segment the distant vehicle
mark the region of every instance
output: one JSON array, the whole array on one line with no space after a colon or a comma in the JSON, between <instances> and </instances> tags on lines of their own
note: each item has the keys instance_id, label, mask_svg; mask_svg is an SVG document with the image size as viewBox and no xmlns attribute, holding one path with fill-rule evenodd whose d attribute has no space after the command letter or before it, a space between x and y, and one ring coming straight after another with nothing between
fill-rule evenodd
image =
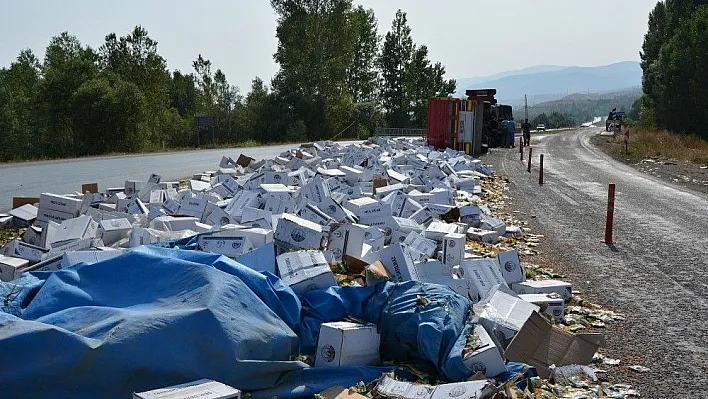
<instances>
[{"instance_id":1,"label":"distant vehicle","mask_svg":"<svg viewBox=\"0 0 708 399\"><path fill-rule=\"evenodd\" d=\"M617 129L617 127L621 125L621 123L624 119L626 114L622 111L618 111L618 112L611 113L610 117L606 120L606 131L612 131L616 129Z\"/></svg>"},{"instance_id":2,"label":"distant vehicle","mask_svg":"<svg viewBox=\"0 0 708 399\"><path fill-rule=\"evenodd\" d=\"M546 127L545 124L539 124L538 126L537 124L536 131L546 131Z\"/></svg>"}]
</instances>

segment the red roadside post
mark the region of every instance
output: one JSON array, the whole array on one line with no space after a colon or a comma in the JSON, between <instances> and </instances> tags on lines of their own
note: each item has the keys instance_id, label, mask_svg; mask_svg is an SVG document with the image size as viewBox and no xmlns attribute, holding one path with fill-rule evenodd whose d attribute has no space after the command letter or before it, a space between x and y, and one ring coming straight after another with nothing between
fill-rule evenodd
<instances>
[{"instance_id":1,"label":"red roadside post","mask_svg":"<svg viewBox=\"0 0 708 399\"><path fill-rule=\"evenodd\" d=\"M543 185L543 181L544 177L543 172L544 154L542 154L540 155L539 174L539 185Z\"/></svg>"},{"instance_id":2,"label":"red roadside post","mask_svg":"<svg viewBox=\"0 0 708 399\"><path fill-rule=\"evenodd\" d=\"M615 183L610 183L608 190L608 198L607 211L606 222L605 237L604 242L609 245L613 244L613 225L614 209L615 187Z\"/></svg>"},{"instance_id":3,"label":"red roadside post","mask_svg":"<svg viewBox=\"0 0 708 399\"><path fill-rule=\"evenodd\" d=\"M533 148L529 147L528 162L527 170L530 174L531 171L531 167L532 153L532 149Z\"/></svg>"}]
</instances>

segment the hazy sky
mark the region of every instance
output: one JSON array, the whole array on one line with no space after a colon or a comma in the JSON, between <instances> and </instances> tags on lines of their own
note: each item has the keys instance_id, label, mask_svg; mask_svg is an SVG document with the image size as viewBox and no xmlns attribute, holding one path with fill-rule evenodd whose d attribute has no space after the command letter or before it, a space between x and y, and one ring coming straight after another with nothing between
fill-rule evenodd
<instances>
[{"instance_id":1,"label":"hazy sky","mask_svg":"<svg viewBox=\"0 0 708 399\"><path fill-rule=\"evenodd\" d=\"M449 77L458 78L480 76L541 64L596 66L627 60L638 60L640 47L647 28L648 13L658 1L651 0L524 0L447 2L427 0L354 0L355 4L374 9L382 36L389 29L396 10L400 8L407 12L414 41L428 46L431 59L444 63ZM143 25L159 43L158 52L168 60L168 68L191 72L191 63L200 53L224 71L231 83L240 86L242 92L248 91L251 79L257 75L268 81L278 69L272 57L277 45L275 35L276 19L268 0L222 0L196 1L130 0L114 1L92 0L9 0L3 1L0 19L0 65L8 66L22 49L29 48L42 58L49 38L65 30L75 35L84 43L97 48L101 45L106 34L113 32L124 36L137 24Z\"/></svg>"}]
</instances>

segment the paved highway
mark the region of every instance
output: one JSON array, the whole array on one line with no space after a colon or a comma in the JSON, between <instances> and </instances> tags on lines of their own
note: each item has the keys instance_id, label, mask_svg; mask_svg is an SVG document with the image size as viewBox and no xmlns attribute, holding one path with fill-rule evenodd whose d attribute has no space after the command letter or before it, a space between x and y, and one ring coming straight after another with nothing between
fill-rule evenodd
<instances>
[{"instance_id":1,"label":"paved highway","mask_svg":"<svg viewBox=\"0 0 708 399\"><path fill-rule=\"evenodd\" d=\"M652 369L647 373L630 373L628 382L639 387L643 397L659 398L696 396L694 383L708 375L708 278L705 273L708 262L708 196L660 180L617 162L590 144L590 137L605 129L589 128L533 138L533 173L528 173L516 150L494 150L487 159L499 173L511 178L510 192L514 210L538 215L533 221L550 242L549 252L566 266L568 276L575 288L627 313L628 320L620 325L621 333L608 335L609 350L623 349L609 354L624 357L621 367L639 363ZM615 243L612 247L602 243L609 182L616 183L615 222ZM545 185L539 187L537 166L540 154L544 154Z\"/></svg>"},{"instance_id":2,"label":"paved highway","mask_svg":"<svg viewBox=\"0 0 708 399\"><path fill-rule=\"evenodd\" d=\"M147 180L151 173L161 174L165 180L175 180L208 170L216 170L222 156L229 156L236 159L241 152L256 159L271 158L297 145L283 145L243 148L236 148L113 156L22 163L0 164L0 211L10 210L12 203L12 197L23 196L39 196L41 192L70 193L80 190L82 184L98 182L100 191L110 187L123 187L125 180ZM347 145L353 142L342 142Z\"/></svg>"}]
</instances>

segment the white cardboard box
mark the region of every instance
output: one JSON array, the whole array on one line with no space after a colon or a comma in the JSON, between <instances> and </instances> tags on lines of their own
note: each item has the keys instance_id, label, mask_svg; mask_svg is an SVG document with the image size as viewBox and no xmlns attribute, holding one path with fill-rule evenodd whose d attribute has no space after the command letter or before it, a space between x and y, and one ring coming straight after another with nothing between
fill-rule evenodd
<instances>
[{"instance_id":1,"label":"white cardboard box","mask_svg":"<svg viewBox=\"0 0 708 399\"><path fill-rule=\"evenodd\" d=\"M379 351L380 339L376 326L372 324L364 325L347 322L322 323L320 328L315 363L315 367L365 366L379 365L380 359Z\"/></svg>"},{"instance_id":2,"label":"white cardboard box","mask_svg":"<svg viewBox=\"0 0 708 399\"><path fill-rule=\"evenodd\" d=\"M437 245L437 249L441 250L445 236L451 233L457 233L457 226L453 224L448 224L439 220L433 220L428 226L425 230L423 234L426 238L435 241Z\"/></svg>"},{"instance_id":3,"label":"white cardboard box","mask_svg":"<svg viewBox=\"0 0 708 399\"><path fill-rule=\"evenodd\" d=\"M99 235L106 245L110 245L120 240L128 237L128 233L132 230L132 225L126 218L118 219L102 220L99 223Z\"/></svg>"},{"instance_id":4,"label":"white cardboard box","mask_svg":"<svg viewBox=\"0 0 708 399\"><path fill-rule=\"evenodd\" d=\"M512 250L499 253L497 256L497 260L500 266L500 270L507 284L511 286L511 284L525 281L525 271L519 260L518 250Z\"/></svg>"},{"instance_id":5,"label":"white cardboard box","mask_svg":"<svg viewBox=\"0 0 708 399\"><path fill-rule=\"evenodd\" d=\"M562 297L566 303L572 295L572 284L558 280L528 280L523 282L512 284L511 288L518 294L540 294L555 293Z\"/></svg>"},{"instance_id":6,"label":"white cardboard box","mask_svg":"<svg viewBox=\"0 0 708 399\"><path fill-rule=\"evenodd\" d=\"M279 274L283 282L289 285L294 292L299 294L314 290L322 289L337 285L333 274L322 252L318 251L299 251L297 252L289 252L281 255L276 258Z\"/></svg>"},{"instance_id":7,"label":"white cardboard box","mask_svg":"<svg viewBox=\"0 0 708 399\"><path fill-rule=\"evenodd\" d=\"M0 281L11 281L17 279L22 273L29 265L29 260L23 259L2 255L0 255Z\"/></svg>"},{"instance_id":8,"label":"white cardboard box","mask_svg":"<svg viewBox=\"0 0 708 399\"><path fill-rule=\"evenodd\" d=\"M84 263L91 264L96 263L113 258L122 254L125 251L121 250L104 251L100 250L90 250L86 251L69 251L65 252L62 258L60 269L64 269L80 263Z\"/></svg>"},{"instance_id":9,"label":"white cardboard box","mask_svg":"<svg viewBox=\"0 0 708 399\"><path fill-rule=\"evenodd\" d=\"M554 293L550 294L520 294L519 297L524 300L540 307L548 315L552 317L558 322L563 322L564 316L565 304L562 297Z\"/></svg>"},{"instance_id":10,"label":"white cardboard box","mask_svg":"<svg viewBox=\"0 0 708 399\"><path fill-rule=\"evenodd\" d=\"M138 393L133 393L132 398L135 399L226 399L241 399L241 391L224 384L211 380L204 379L201 380L175 386Z\"/></svg>"},{"instance_id":11,"label":"white cardboard box","mask_svg":"<svg viewBox=\"0 0 708 399\"><path fill-rule=\"evenodd\" d=\"M2 249L2 254L8 256L24 259L34 263L42 261L43 255L50 251L47 249L29 244L18 239L14 239L6 244Z\"/></svg>"},{"instance_id":12,"label":"white cardboard box","mask_svg":"<svg viewBox=\"0 0 708 399\"><path fill-rule=\"evenodd\" d=\"M21 220L27 223L31 223L35 219L37 218L38 214L38 208L33 205L26 204L22 206L9 211L9 215Z\"/></svg>"},{"instance_id":13,"label":"white cardboard box","mask_svg":"<svg viewBox=\"0 0 708 399\"><path fill-rule=\"evenodd\" d=\"M52 221L58 223L71 219L75 217L75 213L64 212L50 209L46 209L39 207L36 222L40 227L46 226L49 221Z\"/></svg>"},{"instance_id":14,"label":"white cardboard box","mask_svg":"<svg viewBox=\"0 0 708 399\"><path fill-rule=\"evenodd\" d=\"M319 249L323 247L324 242L324 238L322 226L312 222L296 216L288 214L283 214L277 224L274 236L275 239L289 245L303 249Z\"/></svg>"},{"instance_id":15,"label":"white cardboard box","mask_svg":"<svg viewBox=\"0 0 708 399\"><path fill-rule=\"evenodd\" d=\"M404 244L408 247L412 248L428 257L432 257L434 255L437 248L437 243L434 241L426 238L419 233L412 230L406 237Z\"/></svg>"},{"instance_id":16,"label":"white cardboard box","mask_svg":"<svg viewBox=\"0 0 708 399\"><path fill-rule=\"evenodd\" d=\"M418 281L419 277L414 261L408 252L406 252L400 242L387 247L380 251L380 257L383 264L394 282L404 282L413 280Z\"/></svg>"},{"instance_id":17,"label":"white cardboard box","mask_svg":"<svg viewBox=\"0 0 708 399\"><path fill-rule=\"evenodd\" d=\"M457 233L449 233L443 237L443 243L441 253L441 261L448 266L455 266L460 264L464 256L464 252L466 235Z\"/></svg>"},{"instance_id":18,"label":"white cardboard box","mask_svg":"<svg viewBox=\"0 0 708 399\"><path fill-rule=\"evenodd\" d=\"M401 381L396 380L385 375L381 381L375 386L374 390L375 396L388 399L448 399L452 398L461 399L476 399L482 397L483 390L488 384L488 380L471 381L437 385L437 386L426 385Z\"/></svg>"},{"instance_id":19,"label":"white cardboard box","mask_svg":"<svg viewBox=\"0 0 708 399\"><path fill-rule=\"evenodd\" d=\"M499 236L496 231L492 231L475 228L470 228L467 232L467 236L472 240L479 242L490 244L497 244L499 241Z\"/></svg>"},{"instance_id":20,"label":"white cardboard box","mask_svg":"<svg viewBox=\"0 0 708 399\"><path fill-rule=\"evenodd\" d=\"M39 207L45 210L53 210L77 215L81 207L83 201L80 199L49 193L41 193L40 198Z\"/></svg>"},{"instance_id":21,"label":"white cardboard box","mask_svg":"<svg viewBox=\"0 0 708 399\"><path fill-rule=\"evenodd\" d=\"M82 215L82 216L64 221L56 232L51 241L47 241L47 246L50 247L60 246L71 241L86 239L91 239L97 236L99 224L90 217L91 216Z\"/></svg>"},{"instance_id":22,"label":"white cardboard box","mask_svg":"<svg viewBox=\"0 0 708 399\"><path fill-rule=\"evenodd\" d=\"M474 326L474 334L478 337L481 347L463 358L463 362L468 369L474 374L478 372L483 373L486 377L491 378L500 374L507 370L505 368L505 363L500 351L499 351L487 332L481 325Z\"/></svg>"},{"instance_id":23,"label":"white cardboard box","mask_svg":"<svg viewBox=\"0 0 708 399\"><path fill-rule=\"evenodd\" d=\"M475 314L479 316L479 322L486 330L491 335L496 338L496 341L504 348L517 332L521 329L532 313L539 310L539 307L524 300L508 292L508 289L500 285L490 291L488 295L480 302L474 305Z\"/></svg>"},{"instance_id":24,"label":"white cardboard box","mask_svg":"<svg viewBox=\"0 0 708 399\"><path fill-rule=\"evenodd\" d=\"M460 277L470 280L477 293L477 298L471 298L474 303L485 297L493 287L500 284L507 287L507 285L498 267L497 260L486 258L480 259L464 259L457 270Z\"/></svg>"},{"instance_id":25,"label":"white cardboard box","mask_svg":"<svg viewBox=\"0 0 708 399\"><path fill-rule=\"evenodd\" d=\"M224 236L202 235L198 237L197 242L198 247L201 251L219 254L234 258L246 253L254 249L253 244L244 236Z\"/></svg>"}]
</instances>

